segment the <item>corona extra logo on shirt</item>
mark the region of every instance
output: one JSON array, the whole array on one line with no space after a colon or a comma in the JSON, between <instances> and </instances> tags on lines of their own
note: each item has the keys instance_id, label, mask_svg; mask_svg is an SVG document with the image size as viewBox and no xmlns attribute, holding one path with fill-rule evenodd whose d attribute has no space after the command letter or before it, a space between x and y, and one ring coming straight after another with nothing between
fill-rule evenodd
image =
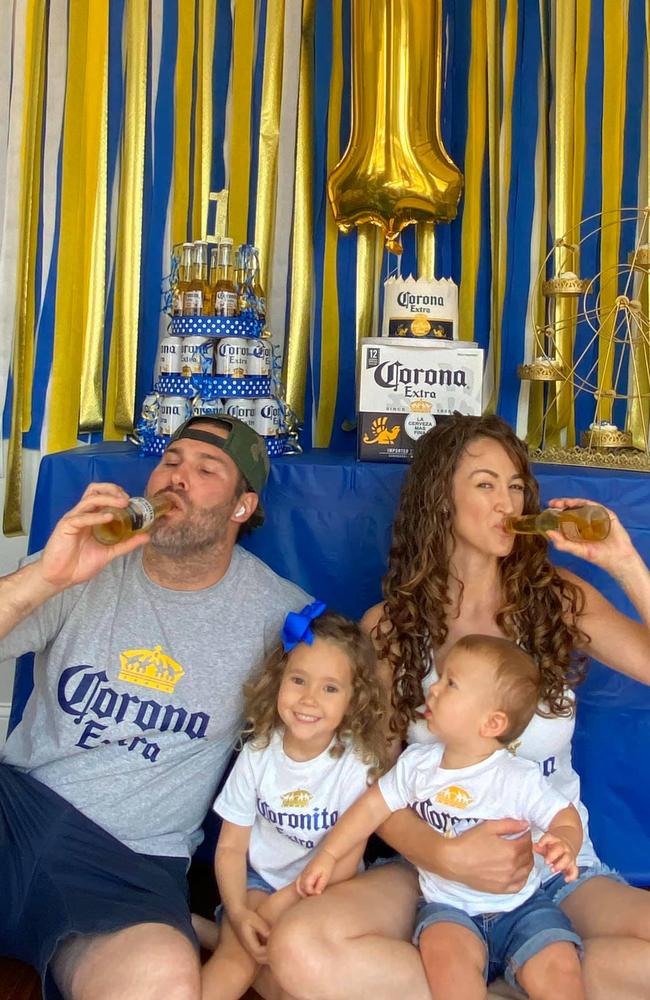
<instances>
[{"instance_id":1,"label":"corona extra logo on shirt","mask_svg":"<svg viewBox=\"0 0 650 1000\"><path fill-rule=\"evenodd\" d=\"M313 796L308 790L302 789L297 789L285 794L281 798L281 803L284 808L307 808L312 800Z\"/></svg>"},{"instance_id":2,"label":"corona extra logo on shirt","mask_svg":"<svg viewBox=\"0 0 650 1000\"><path fill-rule=\"evenodd\" d=\"M469 807L474 800L470 793L458 786L452 785L438 792L434 799L437 803L462 809Z\"/></svg>"},{"instance_id":3,"label":"corona extra logo on shirt","mask_svg":"<svg viewBox=\"0 0 650 1000\"><path fill-rule=\"evenodd\" d=\"M181 665L165 654L161 652L161 648L158 644L153 650L143 649L128 650L120 653L120 663L121 667L118 677L122 681L144 687L151 688L168 693L173 693L176 685L185 672Z\"/></svg>"}]
</instances>

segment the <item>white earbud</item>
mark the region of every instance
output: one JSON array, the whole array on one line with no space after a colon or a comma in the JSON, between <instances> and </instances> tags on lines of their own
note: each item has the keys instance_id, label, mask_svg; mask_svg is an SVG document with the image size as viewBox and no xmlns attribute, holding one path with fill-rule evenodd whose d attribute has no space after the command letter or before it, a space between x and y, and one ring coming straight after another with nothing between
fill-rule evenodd
<instances>
[{"instance_id":1,"label":"white earbud","mask_svg":"<svg viewBox=\"0 0 650 1000\"><path fill-rule=\"evenodd\" d=\"M245 505L244 507L243 505L236 511L235 516L239 516L243 515L246 511Z\"/></svg>"}]
</instances>

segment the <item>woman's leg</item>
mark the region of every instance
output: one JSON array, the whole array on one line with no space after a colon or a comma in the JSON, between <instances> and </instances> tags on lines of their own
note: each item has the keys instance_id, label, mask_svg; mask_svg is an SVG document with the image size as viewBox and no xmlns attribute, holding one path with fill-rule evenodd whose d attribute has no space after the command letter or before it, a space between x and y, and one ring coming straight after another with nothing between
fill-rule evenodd
<instances>
[{"instance_id":1,"label":"woman's leg","mask_svg":"<svg viewBox=\"0 0 650 1000\"><path fill-rule=\"evenodd\" d=\"M465 1000L485 1000L487 993L484 971L486 963L486 948L479 936L467 928L456 923L441 922L430 925L423 930L419 942L420 953L429 985L432 1000L447 1000L458 995Z\"/></svg>"},{"instance_id":2,"label":"woman's leg","mask_svg":"<svg viewBox=\"0 0 650 1000\"><path fill-rule=\"evenodd\" d=\"M585 949L583 972L587 1000L647 1000L650 980L650 893L623 884L605 877L594 877L584 882L559 904L583 940Z\"/></svg>"},{"instance_id":3,"label":"woman's leg","mask_svg":"<svg viewBox=\"0 0 650 1000\"><path fill-rule=\"evenodd\" d=\"M367 995L376 1000L394 1000L397 996L415 1000L431 1000L423 967L416 949L409 943L413 930L416 904L419 892L416 872L399 862L373 869L351 880L332 886L321 896L303 900L280 919L270 938L268 952L270 968L283 991L298 1000L347 1000L351 997ZM265 989L259 980L259 990Z\"/></svg>"}]
</instances>

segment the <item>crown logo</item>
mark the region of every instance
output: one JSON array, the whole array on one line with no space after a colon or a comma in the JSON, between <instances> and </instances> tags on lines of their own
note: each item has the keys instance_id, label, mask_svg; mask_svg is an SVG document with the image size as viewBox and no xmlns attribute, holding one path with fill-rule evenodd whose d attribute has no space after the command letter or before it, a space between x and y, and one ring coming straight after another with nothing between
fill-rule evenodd
<instances>
[{"instance_id":1,"label":"crown logo","mask_svg":"<svg viewBox=\"0 0 650 1000\"><path fill-rule=\"evenodd\" d=\"M435 797L435 802L445 805L463 809L467 808L473 801L473 798L470 793L458 786L451 785L440 791Z\"/></svg>"},{"instance_id":2,"label":"crown logo","mask_svg":"<svg viewBox=\"0 0 650 1000\"><path fill-rule=\"evenodd\" d=\"M313 796L307 789L297 789L281 796L281 803L284 808L307 808Z\"/></svg>"},{"instance_id":3,"label":"crown logo","mask_svg":"<svg viewBox=\"0 0 650 1000\"><path fill-rule=\"evenodd\" d=\"M128 650L120 653L120 671L117 678L123 681L147 688L152 688L168 693L173 693L176 684L185 673L184 669L170 657L161 652L161 648L158 644L153 650L143 649Z\"/></svg>"},{"instance_id":4,"label":"crown logo","mask_svg":"<svg viewBox=\"0 0 650 1000\"><path fill-rule=\"evenodd\" d=\"M430 413L432 408L432 404L428 401L424 400L416 400L410 404L410 408L411 412L415 412Z\"/></svg>"}]
</instances>

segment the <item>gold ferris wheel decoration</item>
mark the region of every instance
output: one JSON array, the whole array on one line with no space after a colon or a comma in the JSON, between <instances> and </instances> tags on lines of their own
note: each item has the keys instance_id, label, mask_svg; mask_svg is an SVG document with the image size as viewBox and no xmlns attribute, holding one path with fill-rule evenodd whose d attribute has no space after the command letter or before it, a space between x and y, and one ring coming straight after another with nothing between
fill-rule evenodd
<instances>
[{"instance_id":1,"label":"gold ferris wheel decoration","mask_svg":"<svg viewBox=\"0 0 650 1000\"><path fill-rule=\"evenodd\" d=\"M556 240L539 271L529 306L529 324L533 332L531 358L518 367L518 378L537 386L541 417L528 436L540 446L530 451L533 461L650 470L650 210L647 206L591 216ZM616 226L621 250L618 261L588 277L580 276L580 259L597 252L606 227ZM577 445L563 447L563 430L572 424L575 404L581 397L580 413L591 415L585 427L576 428ZM539 301L543 301L543 322L539 322Z\"/></svg>"}]
</instances>

